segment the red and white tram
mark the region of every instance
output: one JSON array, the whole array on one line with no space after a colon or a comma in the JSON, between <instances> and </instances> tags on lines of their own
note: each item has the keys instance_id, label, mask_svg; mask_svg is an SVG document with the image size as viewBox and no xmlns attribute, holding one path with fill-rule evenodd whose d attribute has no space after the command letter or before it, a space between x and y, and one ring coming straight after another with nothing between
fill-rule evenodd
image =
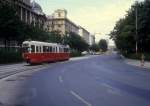
<instances>
[{"instance_id":1,"label":"red and white tram","mask_svg":"<svg viewBox=\"0 0 150 106\"><path fill-rule=\"evenodd\" d=\"M52 62L56 61L67 60L69 59L69 55L70 53L69 46L62 45L54 43L50 43L35 41L24 41L22 45L23 49L23 58L27 63L32 64L47 62Z\"/></svg>"}]
</instances>

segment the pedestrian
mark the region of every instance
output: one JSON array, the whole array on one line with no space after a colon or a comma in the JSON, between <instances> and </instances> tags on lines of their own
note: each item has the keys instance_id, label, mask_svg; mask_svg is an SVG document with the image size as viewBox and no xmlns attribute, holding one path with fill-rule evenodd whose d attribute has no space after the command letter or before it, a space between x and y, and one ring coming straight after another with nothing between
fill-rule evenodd
<instances>
[{"instance_id":1,"label":"pedestrian","mask_svg":"<svg viewBox=\"0 0 150 106\"><path fill-rule=\"evenodd\" d=\"M142 52L141 59L141 67L145 66L144 65L144 61L145 57L143 53Z\"/></svg>"}]
</instances>

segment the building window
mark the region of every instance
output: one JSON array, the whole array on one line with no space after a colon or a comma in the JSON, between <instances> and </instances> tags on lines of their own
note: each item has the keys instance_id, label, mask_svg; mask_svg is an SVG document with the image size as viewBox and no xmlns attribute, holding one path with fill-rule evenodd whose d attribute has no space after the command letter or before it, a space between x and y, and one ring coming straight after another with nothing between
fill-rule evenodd
<instances>
[{"instance_id":1,"label":"building window","mask_svg":"<svg viewBox=\"0 0 150 106\"><path fill-rule=\"evenodd\" d=\"M59 29L61 26L59 23L58 25Z\"/></svg>"},{"instance_id":2,"label":"building window","mask_svg":"<svg viewBox=\"0 0 150 106\"><path fill-rule=\"evenodd\" d=\"M58 13L58 17L61 17L61 13Z\"/></svg>"}]
</instances>

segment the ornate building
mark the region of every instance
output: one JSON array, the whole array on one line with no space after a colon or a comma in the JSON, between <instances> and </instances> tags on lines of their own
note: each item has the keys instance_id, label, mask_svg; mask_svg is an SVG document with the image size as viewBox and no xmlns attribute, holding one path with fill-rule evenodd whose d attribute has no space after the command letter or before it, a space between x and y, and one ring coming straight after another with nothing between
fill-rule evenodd
<instances>
[{"instance_id":1,"label":"ornate building","mask_svg":"<svg viewBox=\"0 0 150 106\"><path fill-rule=\"evenodd\" d=\"M46 17L42 10L41 6L34 1L33 0L32 4L30 0L0 0L1 3L6 3L12 5L17 11L18 15L22 21L28 24L33 24L34 26L36 25L40 27L38 28L44 28L44 25L46 21Z\"/></svg>"},{"instance_id":2,"label":"ornate building","mask_svg":"<svg viewBox=\"0 0 150 106\"><path fill-rule=\"evenodd\" d=\"M45 26L47 30L48 31L52 32L50 31L56 31L60 32L60 33L62 36L68 34L69 32L73 32L77 34L78 34L79 27L74 23L67 18L67 11L64 9L59 9L55 11L52 15L47 17L48 19L46 23L46 26Z\"/></svg>"}]
</instances>

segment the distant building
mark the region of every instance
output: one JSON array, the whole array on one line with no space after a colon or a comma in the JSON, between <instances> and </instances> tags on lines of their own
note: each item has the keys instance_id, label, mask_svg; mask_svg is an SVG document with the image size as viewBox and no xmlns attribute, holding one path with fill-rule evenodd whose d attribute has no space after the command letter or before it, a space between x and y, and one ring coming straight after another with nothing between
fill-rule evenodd
<instances>
[{"instance_id":1,"label":"distant building","mask_svg":"<svg viewBox=\"0 0 150 106\"><path fill-rule=\"evenodd\" d=\"M79 27L79 34L86 42L87 43L90 45L90 34L87 30L80 26Z\"/></svg>"},{"instance_id":2,"label":"distant building","mask_svg":"<svg viewBox=\"0 0 150 106\"><path fill-rule=\"evenodd\" d=\"M77 34L78 34L79 27L77 25L67 18L67 11L64 9L59 9L55 11L54 12L51 16L46 17L48 18L46 23L45 28L48 29L46 30L50 32L52 31L56 31L61 32L59 33L63 36L71 32L73 32Z\"/></svg>"},{"instance_id":3,"label":"distant building","mask_svg":"<svg viewBox=\"0 0 150 106\"><path fill-rule=\"evenodd\" d=\"M90 41L89 45L91 45L95 44L95 35L90 35Z\"/></svg>"}]
</instances>

